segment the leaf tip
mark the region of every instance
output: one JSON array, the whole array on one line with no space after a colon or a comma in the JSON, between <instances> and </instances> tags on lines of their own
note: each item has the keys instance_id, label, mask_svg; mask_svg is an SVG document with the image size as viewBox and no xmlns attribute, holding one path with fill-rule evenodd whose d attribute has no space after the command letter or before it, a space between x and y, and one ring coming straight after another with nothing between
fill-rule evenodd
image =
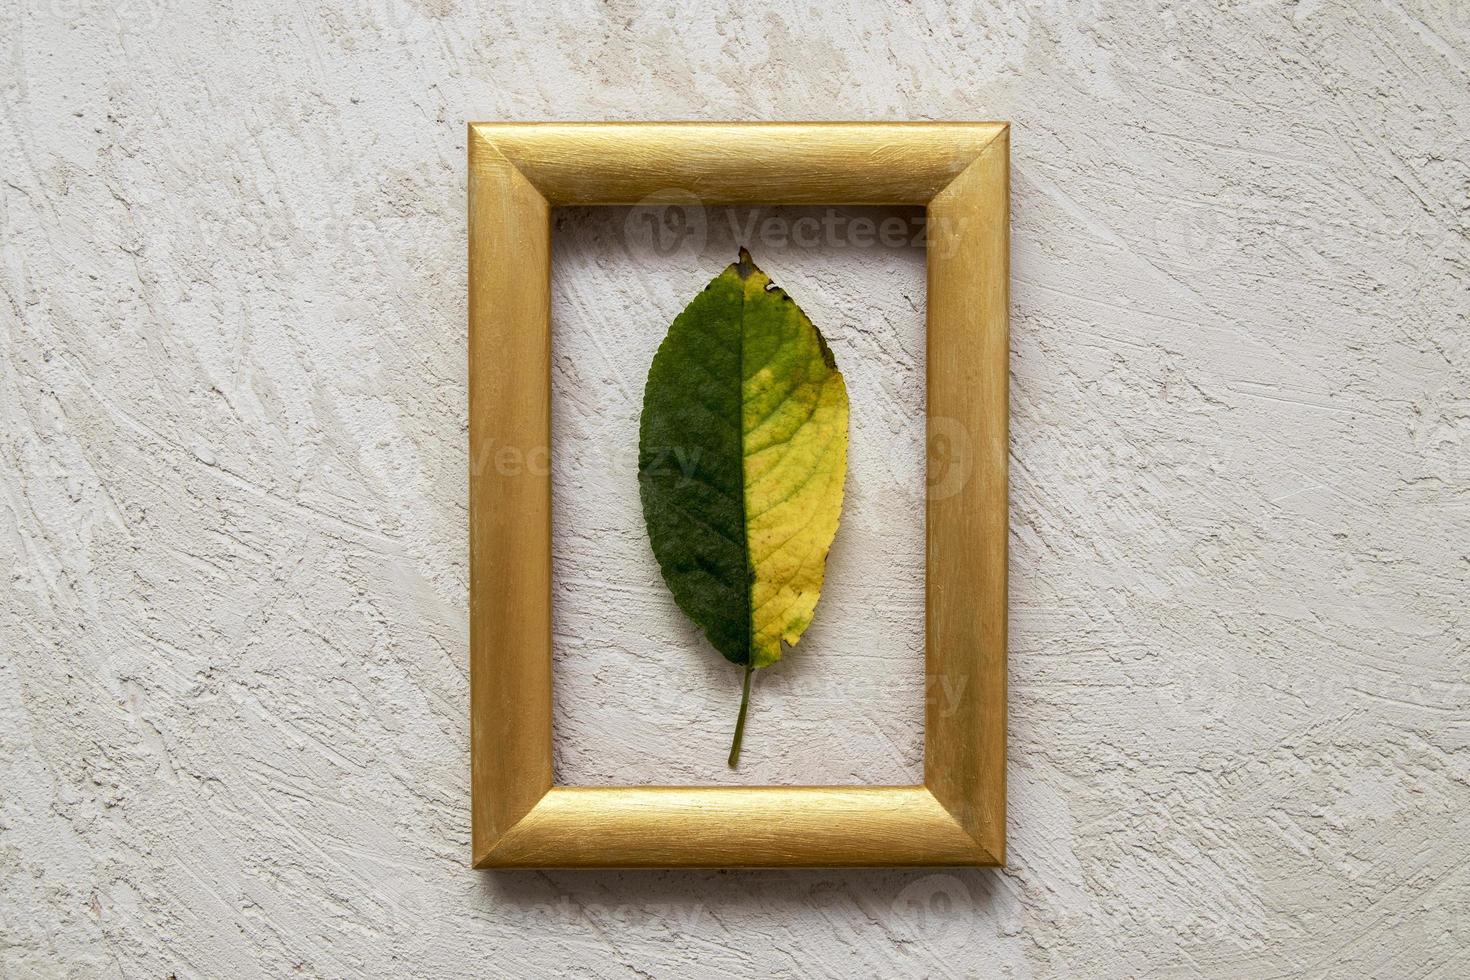
<instances>
[{"instance_id":1,"label":"leaf tip","mask_svg":"<svg viewBox=\"0 0 1470 980\"><path fill-rule=\"evenodd\" d=\"M735 266L737 273L742 280L746 279L757 269L747 247L741 246L738 253L738 258Z\"/></svg>"}]
</instances>

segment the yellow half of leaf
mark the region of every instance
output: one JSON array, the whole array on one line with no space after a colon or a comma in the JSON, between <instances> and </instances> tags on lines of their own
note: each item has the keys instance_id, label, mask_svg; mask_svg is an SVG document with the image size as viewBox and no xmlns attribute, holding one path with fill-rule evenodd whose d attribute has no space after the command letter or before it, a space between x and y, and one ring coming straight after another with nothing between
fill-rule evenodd
<instances>
[{"instance_id":1,"label":"yellow half of leaf","mask_svg":"<svg viewBox=\"0 0 1470 980\"><path fill-rule=\"evenodd\" d=\"M797 305L742 253L742 261L731 267L743 280L742 343L742 440L747 558L750 574L750 663L756 669L780 659L782 641L794 646L811 621L823 584L826 559L840 519L845 483L849 405L844 380L823 337Z\"/></svg>"}]
</instances>

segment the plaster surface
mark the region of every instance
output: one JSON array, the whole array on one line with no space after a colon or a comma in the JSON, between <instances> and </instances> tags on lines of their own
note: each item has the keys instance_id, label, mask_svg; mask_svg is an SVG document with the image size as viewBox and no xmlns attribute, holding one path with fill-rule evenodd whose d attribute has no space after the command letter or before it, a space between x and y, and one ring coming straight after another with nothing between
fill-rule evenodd
<instances>
[{"instance_id":1,"label":"plaster surface","mask_svg":"<svg viewBox=\"0 0 1470 980\"><path fill-rule=\"evenodd\" d=\"M1015 976L1465 976L1470 945L1470 350L1470 8L1450 0L915 4L505 4L468 0L205 4L170 0L26 0L0 7L0 608L0 976ZM1003 872L479 874L468 871L464 121L476 118L1001 118L1013 121L1010 864ZM644 780L717 769L735 702L717 659L696 656L638 553L617 461L579 466L567 458L556 511L605 534L557 531L558 763L578 782ZM750 771L881 783L918 770L919 714L899 700L920 591L900 573L918 560L911 505L880 493L886 460L855 459L853 496L808 659L757 690ZM656 332L726 258L676 255L656 283L627 229L603 213L558 231L557 337L586 345L557 363L557 429L587 446L625 431ZM863 452L894 434L889 460L913 460L892 420L915 403L922 274L911 255L832 249L772 254L771 269L845 346L844 369L892 406L862 422ZM865 636L875 640L867 669L826 669ZM891 558L880 579L863 579L866 553ZM835 693L820 677L874 679ZM597 594L626 573L626 594Z\"/></svg>"}]
</instances>

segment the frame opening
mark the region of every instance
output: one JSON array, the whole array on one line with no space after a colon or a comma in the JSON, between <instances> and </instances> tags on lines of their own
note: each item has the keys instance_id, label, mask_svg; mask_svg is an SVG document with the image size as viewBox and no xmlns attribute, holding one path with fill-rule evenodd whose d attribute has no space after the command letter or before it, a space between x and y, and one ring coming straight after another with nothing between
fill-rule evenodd
<instances>
[{"instance_id":1,"label":"frame opening","mask_svg":"<svg viewBox=\"0 0 1470 980\"><path fill-rule=\"evenodd\" d=\"M925 213L919 206L703 206L691 200L640 207L558 207L552 215L552 494L553 770L556 785L911 785L922 781L924 732ZM745 751L738 771L724 765L740 691L741 671L721 658L672 602L646 540L636 478L638 425L647 366L675 316L736 254L747 245L765 270L794 297L832 345L851 395L849 470L842 518L815 619L806 636L774 666L756 673Z\"/></svg>"}]
</instances>

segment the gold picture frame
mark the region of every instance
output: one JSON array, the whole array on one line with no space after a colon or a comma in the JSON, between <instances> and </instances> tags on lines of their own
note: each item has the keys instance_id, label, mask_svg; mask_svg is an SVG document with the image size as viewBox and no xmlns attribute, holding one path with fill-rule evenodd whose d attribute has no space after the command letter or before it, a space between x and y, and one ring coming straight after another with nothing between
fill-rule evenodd
<instances>
[{"instance_id":1,"label":"gold picture frame","mask_svg":"<svg viewBox=\"0 0 1470 980\"><path fill-rule=\"evenodd\" d=\"M1009 128L1005 122L961 123L471 123L468 130L471 786L473 865L482 868L990 866L1004 863L1006 798ZM550 277L552 208L563 205L633 205L672 191L710 205L923 205L927 215L927 419L931 440L939 422L969 444L966 476L926 496L926 689L958 693L959 701L929 697L925 712L924 784L909 786L795 787L575 787L554 785L552 762Z\"/></svg>"}]
</instances>

